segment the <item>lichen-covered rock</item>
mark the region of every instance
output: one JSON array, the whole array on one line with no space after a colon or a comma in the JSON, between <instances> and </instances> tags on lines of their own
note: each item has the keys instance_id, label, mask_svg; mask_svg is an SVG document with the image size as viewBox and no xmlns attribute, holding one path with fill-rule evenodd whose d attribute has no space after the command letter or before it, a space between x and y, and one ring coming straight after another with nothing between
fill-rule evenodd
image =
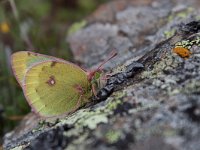
<instances>
[{"instance_id":1,"label":"lichen-covered rock","mask_svg":"<svg viewBox=\"0 0 200 150\"><path fill-rule=\"evenodd\" d=\"M85 149L111 149L109 150L120 149L140 150L151 149L180 150L197 150L200 146L199 139L200 141L200 38L199 33L200 31L199 10L194 8L200 5L198 0L188 1L183 0L176 2L172 0L150 0L145 3L135 1L127 0L123 2L117 0L104 5L98 12L100 16L95 12L88 20L88 25L68 37L73 53L77 55L76 59L88 64L88 67L97 65L107 52L114 47L119 51L118 57L108 64L106 68L114 68L111 76L103 88L97 94L98 98L94 98L94 104L91 104L66 117L55 122L44 121L39 123L38 118L33 119L33 115L28 119L16 130L10 133L5 136L4 149L66 149L70 150ZM188 57L182 57L179 52L172 50L178 46L180 51L182 48L189 50ZM107 19L101 17L103 8L105 8L104 13L109 14ZM115 8L113 13L109 12L112 5ZM29 123L31 118L36 122L32 125ZM121 4L121 7L117 7L117 4Z\"/></svg>"}]
</instances>

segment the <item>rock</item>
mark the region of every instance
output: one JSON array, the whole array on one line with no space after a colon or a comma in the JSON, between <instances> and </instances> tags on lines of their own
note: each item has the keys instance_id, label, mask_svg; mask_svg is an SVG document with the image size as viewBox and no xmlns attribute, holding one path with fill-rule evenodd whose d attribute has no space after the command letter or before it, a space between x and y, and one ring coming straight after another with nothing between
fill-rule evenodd
<instances>
[{"instance_id":1,"label":"rock","mask_svg":"<svg viewBox=\"0 0 200 150\"><path fill-rule=\"evenodd\" d=\"M106 69L112 68L112 74L103 88L98 93L98 98L94 98L94 104L87 106L68 116L55 122L46 121L42 123L38 124L38 120L32 125L27 128L26 122L19 128L7 134L4 139L4 149L18 148L25 149L67 149L71 150L76 149L109 149L113 150L122 149L152 149L181 150L197 150L200 146L200 70L200 38L198 34L200 30L199 11L200 2L196 0L189 1L183 0L177 1L169 0L127 1L116 0L102 6L92 15L88 19L88 23L86 27L67 37L76 59L82 62L88 67L98 65L101 61L112 48L116 48L119 53L117 57L107 64ZM178 45L186 48L192 52L188 58L183 58L173 52L173 48ZM109 8L114 8L112 13ZM105 17L101 14L109 14ZM29 119L24 122L30 121Z\"/></svg>"}]
</instances>

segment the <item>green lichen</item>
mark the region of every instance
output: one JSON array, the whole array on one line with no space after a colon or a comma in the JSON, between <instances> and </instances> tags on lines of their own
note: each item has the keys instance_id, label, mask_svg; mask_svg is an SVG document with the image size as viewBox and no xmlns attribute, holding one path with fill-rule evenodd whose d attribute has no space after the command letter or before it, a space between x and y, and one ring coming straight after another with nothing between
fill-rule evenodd
<instances>
[{"instance_id":1,"label":"green lichen","mask_svg":"<svg viewBox=\"0 0 200 150\"><path fill-rule=\"evenodd\" d=\"M180 90L181 92L186 94L197 93L200 91L200 81L195 79L191 79L188 83L186 83L184 87L181 89Z\"/></svg>"},{"instance_id":2,"label":"green lichen","mask_svg":"<svg viewBox=\"0 0 200 150\"><path fill-rule=\"evenodd\" d=\"M82 122L82 126L87 127L93 130L94 129L96 128L99 123L107 123L108 121L108 119L106 115L104 114L95 114L91 116Z\"/></svg>"},{"instance_id":3,"label":"green lichen","mask_svg":"<svg viewBox=\"0 0 200 150\"><path fill-rule=\"evenodd\" d=\"M200 36L196 37L195 41L196 45L200 47Z\"/></svg>"},{"instance_id":4,"label":"green lichen","mask_svg":"<svg viewBox=\"0 0 200 150\"><path fill-rule=\"evenodd\" d=\"M194 10L194 8L190 7L187 8L182 10L178 12L172 13L168 18L168 22L173 21L174 21L177 16L179 19L184 19L189 15L187 14L191 14Z\"/></svg>"},{"instance_id":5,"label":"green lichen","mask_svg":"<svg viewBox=\"0 0 200 150\"><path fill-rule=\"evenodd\" d=\"M106 116L112 113L112 110L116 108L116 107L119 102L118 100L114 100L113 98L109 98L107 101L107 105L98 107L94 110L90 110L90 108L84 109L82 109L78 111L74 114L65 118L65 119L60 121L62 122L57 125L63 124L74 125L77 127L86 127L90 128L91 126L91 129L95 128L97 124L102 122L105 123L107 122ZM92 126L91 124L92 122Z\"/></svg>"},{"instance_id":6,"label":"green lichen","mask_svg":"<svg viewBox=\"0 0 200 150\"><path fill-rule=\"evenodd\" d=\"M163 70L168 70L174 68L176 68L178 65L178 63L175 56L173 56L171 52L170 52L166 54L165 58L164 58L160 61L157 62L153 65L153 69L151 70L144 71L142 74L142 78L147 78L152 79L157 78L163 76Z\"/></svg>"},{"instance_id":7,"label":"green lichen","mask_svg":"<svg viewBox=\"0 0 200 150\"><path fill-rule=\"evenodd\" d=\"M200 36L195 37L193 40L183 40L176 43L175 46L180 46L188 49L192 49L191 48L193 45L200 46Z\"/></svg>"},{"instance_id":8,"label":"green lichen","mask_svg":"<svg viewBox=\"0 0 200 150\"><path fill-rule=\"evenodd\" d=\"M37 126L36 128L32 129L31 133L32 131L32 133L36 132L43 131L45 123L45 121L40 121Z\"/></svg>"},{"instance_id":9,"label":"green lichen","mask_svg":"<svg viewBox=\"0 0 200 150\"><path fill-rule=\"evenodd\" d=\"M40 120L38 123L37 127L33 128L35 129L32 129L31 133L32 131L32 133L42 131L48 126L51 124L56 124L54 123L58 122L58 119L54 120L55 119L51 120L46 119L44 120Z\"/></svg>"},{"instance_id":10,"label":"green lichen","mask_svg":"<svg viewBox=\"0 0 200 150\"><path fill-rule=\"evenodd\" d=\"M107 132L105 136L107 141L109 141L107 142L111 144L115 143L120 139L121 133L120 131L111 130Z\"/></svg>"},{"instance_id":11,"label":"green lichen","mask_svg":"<svg viewBox=\"0 0 200 150\"><path fill-rule=\"evenodd\" d=\"M184 10L177 13L176 16L182 19L186 18L188 15L189 14L191 14L194 10L194 8L190 7L188 7L188 8Z\"/></svg>"},{"instance_id":12,"label":"green lichen","mask_svg":"<svg viewBox=\"0 0 200 150\"><path fill-rule=\"evenodd\" d=\"M24 148L24 146L19 146L17 147L16 147L10 150L23 150Z\"/></svg>"},{"instance_id":13,"label":"green lichen","mask_svg":"<svg viewBox=\"0 0 200 150\"><path fill-rule=\"evenodd\" d=\"M158 101L154 102L150 103L152 104L142 104L142 106L137 108L131 109L127 112L129 112L129 114L133 114L139 112L139 111L143 111L149 109L158 108L160 106L160 102Z\"/></svg>"},{"instance_id":14,"label":"green lichen","mask_svg":"<svg viewBox=\"0 0 200 150\"><path fill-rule=\"evenodd\" d=\"M170 49L166 55L163 59L157 62L153 65L153 69L148 71L148 70L143 72L142 75L143 79L144 78L152 79L152 85L157 88L160 89L161 89L167 93L171 96L175 95L181 92L181 89L177 89L179 88L175 85L177 85L177 81L179 81L179 80L178 76L170 75L172 74L166 75L165 72L169 72L172 70L176 69L182 62L180 58L175 55Z\"/></svg>"},{"instance_id":15,"label":"green lichen","mask_svg":"<svg viewBox=\"0 0 200 150\"><path fill-rule=\"evenodd\" d=\"M141 140L153 135L160 135L164 132L163 131L161 127L162 126L157 126L159 125L148 128L139 128L137 133L135 137L137 140Z\"/></svg>"},{"instance_id":16,"label":"green lichen","mask_svg":"<svg viewBox=\"0 0 200 150\"><path fill-rule=\"evenodd\" d=\"M173 137L177 135L178 133L176 132L178 131L173 128L167 128L169 129L165 129L163 133L163 136L167 138L169 137Z\"/></svg>"},{"instance_id":17,"label":"green lichen","mask_svg":"<svg viewBox=\"0 0 200 150\"><path fill-rule=\"evenodd\" d=\"M176 30L174 29L170 29L172 30L166 31L165 30L164 35L166 39L167 39L173 36L174 35Z\"/></svg>"},{"instance_id":18,"label":"green lichen","mask_svg":"<svg viewBox=\"0 0 200 150\"><path fill-rule=\"evenodd\" d=\"M176 19L175 18L183 19L187 18L188 14L192 14L190 13L194 11L194 9L190 7L187 8L182 10L178 12L173 12L170 16L169 14L168 21L168 22L172 22ZM177 29L173 28L169 30L164 32L164 35L166 39L170 38L171 37L175 34L176 30Z\"/></svg>"},{"instance_id":19,"label":"green lichen","mask_svg":"<svg viewBox=\"0 0 200 150\"><path fill-rule=\"evenodd\" d=\"M195 20L199 21L200 19L200 15L197 15L195 18Z\"/></svg>"},{"instance_id":20,"label":"green lichen","mask_svg":"<svg viewBox=\"0 0 200 150\"><path fill-rule=\"evenodd\" d=\"M168 127L170 128L165 127L167 126L161 125L158 125L154 126L150 128L142 128L138 130L136 137L137 140L142 140L151 136L161 136L166 138L175 136L176 134L177 136L177 133L175 129L173 128Z\"/></svg>"},{"instance_id":21,"label":"green lichen","mask_svg":"<svg viewBox=\"0 0 200 150\"><path fill-rule=\"evenodd\" d=\"M87 149L85 148L84 147L85 142L88 137L88 133L83 133L85 134L81 134L81 137L80 135L78 136L77 136L76 140L74 140L70 143L69 144L66 149L67 150L76 150L81 147L77 147L81 145L82 149Z\"/></svg>"}]
</instances>

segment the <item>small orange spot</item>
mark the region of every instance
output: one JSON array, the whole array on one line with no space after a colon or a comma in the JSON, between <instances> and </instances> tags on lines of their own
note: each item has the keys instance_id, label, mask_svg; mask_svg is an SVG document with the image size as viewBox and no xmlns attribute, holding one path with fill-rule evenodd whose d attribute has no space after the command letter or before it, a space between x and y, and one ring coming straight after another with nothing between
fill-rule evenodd
<instances>
[{"instance_id":1,"label":"small orange spot","mask_svg":"<svg viewBox=\"0 0 200 150\"><path fill-rule=\"evenodd\" d=\"M174 49L173 47L173 52L180 56L180 57L185 58L189 58L192 53L187 49L183 47L175 47Z\"/></svg>"},{"instance_id":2,"label":"small orange spot","mask_svg":"<svg viewBox=\"0 0 200 150\"><path fill-rule=\"evenodd\" d=\"M10 30L10 28L7 22L4 22L0 23L0 29L2 33L8 33Z\"/></svg>"}]
</instances>

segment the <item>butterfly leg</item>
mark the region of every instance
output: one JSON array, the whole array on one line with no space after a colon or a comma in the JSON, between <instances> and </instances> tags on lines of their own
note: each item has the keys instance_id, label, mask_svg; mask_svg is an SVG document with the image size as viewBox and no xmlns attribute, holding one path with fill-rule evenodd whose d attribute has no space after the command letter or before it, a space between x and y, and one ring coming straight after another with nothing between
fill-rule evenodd
<instances>
[{"instance_id":1,"label":"butterfly leg","mask_svg":"<svg viewBox=\"0 0 200 150\"><path fill-rule=\"evenodd\" d=\"M92 92L97 99L97 92L94 84L92 84Z\"/></svg>"},{"instance_id":2,"label":"butterfly leg","mask_svg":"<svg viewBox=\"0 0 200 150\"><path fill-rule=\"evenodd\" d=\"M80 95L80 96L76 105L75 109L73 111L79 110L78 109L81 105L81 103L82 101L86 103L90 101L86 98L84 98L84 95Z\"/></svg>"},{"instance_id":3,"label":"butterfly leg","mask_svg":"<svg viewBox=\"0 0 200 150\"><path fill-rule=\"evenodd\" d=\"M76 89L78 93L80 96L78 100L75 108L74 111L78 109L81 105L82 100L85 102L89 102L85 100L87 99L84 98L84 92L82 87L80 86L82 85L76 85Z\"/></svg>"},{"instance_id":4,"label":"butterfly leg","mask_svg":"<svg viewBox=\"0 0 200 150\"><path fill-rule=\"evenodd\" d=\"M75 109L79 109L77 107L80 107L81 105L81 101L83 101L85 103L89 102L90 100L84 97L84 91L81 85L76 85L75 87L78 93L79 94L80 94L79 100L78 100L76 108ZM92 83L92 89L94 89L95 91L95 87ZM94 90L90 91L93 92L93 91ZM95 92L96 94L96 91Z\"/></svg>"},{"instance_id":5,"label":"butterfly leg","mask_svg":"<svg viewBox=\"0 0 200 150\"><path fill-rule=\"evenodd\" d=\"M100 78L103 80L107 81L112 75L113 74L109 73L104 75Z\"/></svg>"}]
</instances>

